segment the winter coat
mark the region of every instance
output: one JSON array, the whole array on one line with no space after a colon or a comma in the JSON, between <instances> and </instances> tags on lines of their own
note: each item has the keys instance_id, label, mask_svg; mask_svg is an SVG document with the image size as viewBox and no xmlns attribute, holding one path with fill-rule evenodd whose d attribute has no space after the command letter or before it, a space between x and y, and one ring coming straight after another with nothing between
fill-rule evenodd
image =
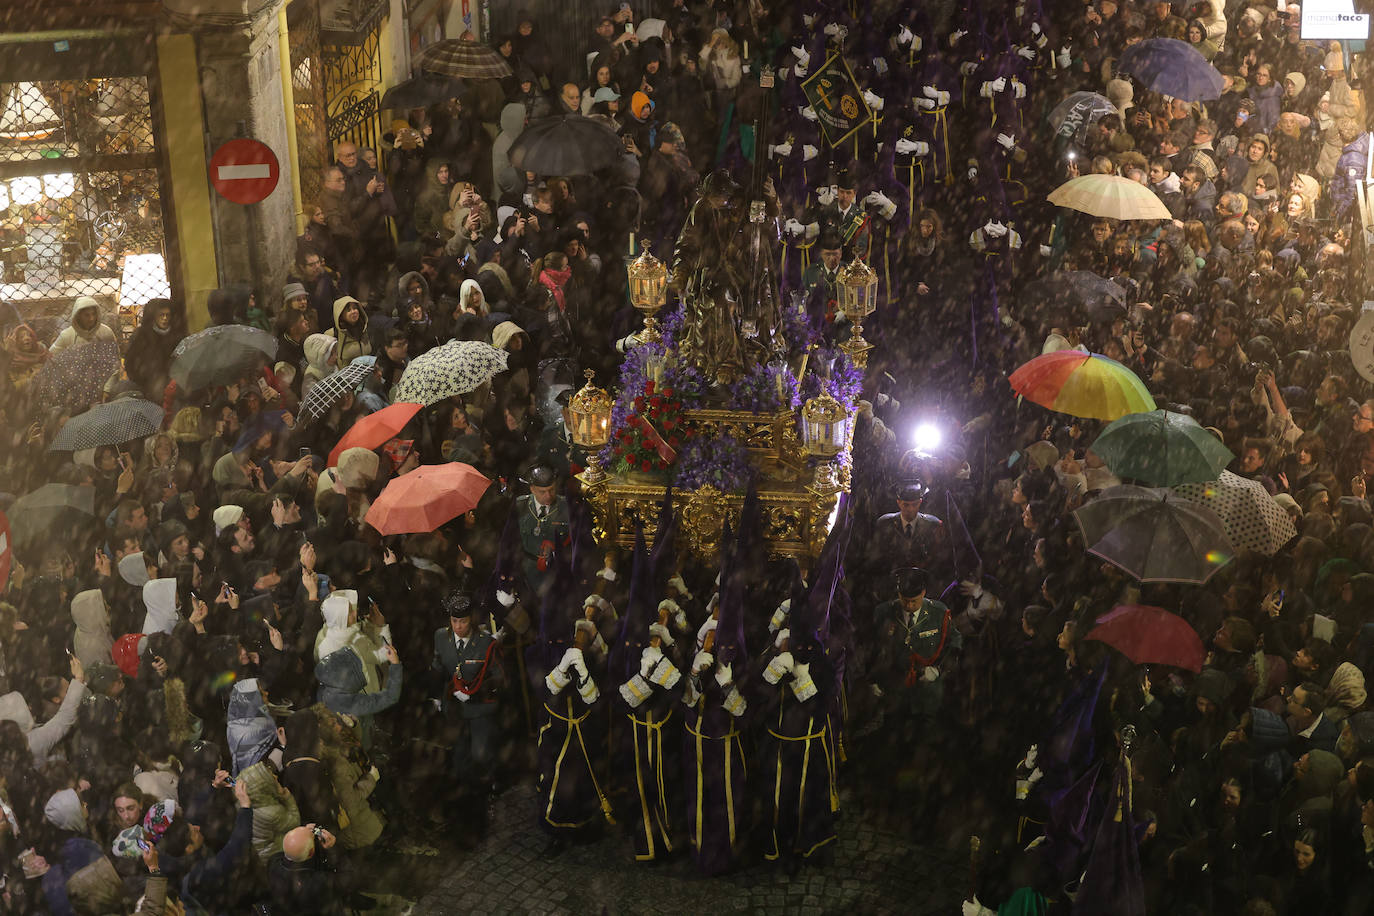
<instances>
[{"instance_id":1,"label":"winter coat","mask_svg":"<svg viewBox=\"0 0 1374 916\"><path fill-rule=\"evenodd\" d=\"M493 184L492 199L499 202L505 195L518 193L525 185L524 175L511 164L509 157L510 149L516 138L524 131L526 111L524 104L513 102L503 107L500 117L500 132L493 143L492 152Z\"/></svg>"},{"instance_id":2,"label":"winter coat","mask_svg":"<svg viewBox=\"0 0 1374 916\"><path fill-rule=\"evenodd\" d=\"M275 723L266 708L256 678L249 678L238 682L233 686L228 705L226 737L232 761L231 766L236 775L262 760L276 743L277 736Z\"/></svg>"},{"instance_id":3,"label":"winter coat","mask_svg":"<svg viewBox=\"0 0 1374 916\"><path fill-rule=\"evenodd\" d=\"M373 844L386 826L384 817L372 808L368 800L378 782L370 771L365 772L340 749L326 746L322 755L333 789L334 794L347 818L348 826L340 828L338 839L344 849L359 849Z\"/></svg>"},{"instance_id":4,"label":"winter coat","mask_svg":"<svg viewBox=\"0 0 1374 916\"><path fill-rule=\"evenodd\" d=\"M79 313L89 310L94 310L99 318L99 304L91 297L83 296L76 299L69 314L70 325L61 332L50 347L50 352L56 353L73 346L99 341L115 342L116 338L110 327L98 321L92 330L82 330L77 327L76 320Z\"/></svg>"},{"instance_id":5,"label":"winter coat","mask_svg":"<svg viewBox=\"0 0 1374 916\"><path fill-rule=\"evenodd\" d=\"M36 726L32 712L22 694L16 691L0 696L0 720L14 721L25 734L36 767L48 761L53 750L63 739L75 724L78 710L82 701L88 695L84 681L72 681L69 686L66 694L56 714L42 725Z\"/></svg>"},{"instance_id":6,"label":"winter coat","mask_svg":"<svg viewBox=\"0 0 1374 916\"><path fill-rule=\"evenodd\" d=\"M339 297L333 306L334 327L326 333L340 342L336 362L339 367L348 365L352 360L360 356L371 355L374 351L368 329L368 316L365 308L359 303L360 323L354 330L344 329L340 323L341 316L348 305L355 301L349 297Z\"/></svg>"},{"instance_id":7,"label":"winter coat","mask_svg":"<svg viewBox=\"0 0 1374 916\"><path fill-rule=\"evenodd\" d=\"M378 693L365 693L366 678L362 661L352 649L345 648L336 651L322 658L315 667L314 672L319 685L316 699L334 712L357 717L374 715L391 707L399 700L402 683L402 670L399 664L389 665L384 688Z\"/></svg>"},{"instance_id":8,"label":"winter coat","mask_svg":"<svg viewBox=\"0 0 1374 916\"><path fill-rule=\"evenodd\" d=\"M445 159L435 158L426 163L424 185L416 200L414 211L414 221L417 232L421 235L439 234L442 238L446 233L442 217L448 212L448 197L449 185L439 183L437 175L439 169L450 164Z\"/></svg>"},{"instance_id":9,"label":"winter coat","mask_svg":"<svg viewBox=\"0 0 1374 916\"><path fill-rule=\"evenodd\" d=\"M1330 194L1332 201L1334 217L1338 223L1347 220L1349 208L1355 204L1357 198L1356 185L1365 177L1369 147L1369 133L1361 133L1356 139L1344 147L1337 163L1330 185Z\"/></svg>"},{"instance_id":10,"label":"winter coat","mask_svg":"<svg viewBox=\"0 0 1374 916\"><path fill-rule=\"evenodd\" d=\"M126 370L130 378L147 397L154 400L160 397L168 382L173 351L182 338L171 325L166 331L158 329L153 320L156 310L145 307L143 320L130 339L125 358Z\"/></svg>"},{"instance_id":11,"label":"winter coat","mask_svg":"<svg viewBox=\"0 0 1374 916\"><path fill-rule=\"evenodd\" d=\"M282 842L286 833L301 824L298 807L294 798L282 788L273 772L266 762L260 761L239 772L236 779L243 782L247 788L253 813L252 844L254 850L261 859L265 860L282 851Z\"/></svg>"},{"instance_id":12,"label":"winter coat","mask_svg":"<svg viewBox=\"0 0 1374 916\"><path fill-rule=\"evenodd\" d=\"M335 370L327 362L339 343L333 335L325 333L317 333L307 336L303 346L306 362L303 378L302 393L303 398L314 383L329 375Z\"/></svg>"},{"instance_id":13,"label":"winter coat","mask_svg":"<svg viewBox=\"0 0 1374 916\"><path fill-rule=\"evenodd\" d=\"M100 845L85 837L71 836L63 842L57 861L51 863L52 868L42 877L41 885L48 907L55 916L99 916L127 912L131 905L126 896L122 882L112 863Z\"/></svg>"},{"instance_id":14,"label":"winter coat","mask_svg":"<svg viewBox=\"0 0 1374 916\"><path fill-rule=\"evenodd\" d=\"M176 580L172 578L159 578L146 583L142 590L146 613L141 631L145 634L160 633L171 634L181 618L176 609Z\"/></svg>"},{"instance_id":15,"label":"winter coat","mask_svg":"<svg viewBox=\"0 0 1374 916\"><path fill-rule=\"evenodd\" d=\"M71 602L71 615L76 627L73 646L73 652L83 665L89 668L97 664L108 664L111 660L110 650L113 646L113 638L109 630L110 618L102 593L96 588L78 593Z\"/></svg>"}]
</instances>

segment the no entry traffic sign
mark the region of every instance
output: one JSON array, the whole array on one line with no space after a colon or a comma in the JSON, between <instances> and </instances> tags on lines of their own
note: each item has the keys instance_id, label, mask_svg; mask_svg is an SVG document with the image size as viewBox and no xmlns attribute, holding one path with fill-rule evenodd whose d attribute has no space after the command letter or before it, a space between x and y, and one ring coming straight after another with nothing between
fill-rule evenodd
<instances>
[{"instance_id":1,"label":"no entry traffic sign","mask_svg":"<svg viewBox=\"0 0 1374 916\"><path fill-rule=\"evenodd\" d=\"M209 165L211 183L224 198L239 204L249 204L261 201L271 194L278 182L280 170L278 160L270 148L255 139L235 139L225 143L216 150Z\"/></svg>"}]
</instances>

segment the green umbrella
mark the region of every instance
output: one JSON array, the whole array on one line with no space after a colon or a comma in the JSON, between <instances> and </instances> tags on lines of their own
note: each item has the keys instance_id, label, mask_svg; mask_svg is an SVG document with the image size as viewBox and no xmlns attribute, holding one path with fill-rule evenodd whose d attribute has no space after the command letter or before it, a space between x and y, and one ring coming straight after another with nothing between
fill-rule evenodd
<instances>
[{"instance_id":1,"label":"green umbrella","mask_svg":"<svg viewBox=\"0 0 1374 916\"><path fill-rule=\"evenodd\" d=\"M1157 409L1152 411L1128 414L1110 423L1092 444L1092 449L1119 478L1140 481L1153 486L1174 486L1187 483L1204 483L1216 480L1235 456L1219 439L1187 415Z\"/></svg>"}]
</instances>

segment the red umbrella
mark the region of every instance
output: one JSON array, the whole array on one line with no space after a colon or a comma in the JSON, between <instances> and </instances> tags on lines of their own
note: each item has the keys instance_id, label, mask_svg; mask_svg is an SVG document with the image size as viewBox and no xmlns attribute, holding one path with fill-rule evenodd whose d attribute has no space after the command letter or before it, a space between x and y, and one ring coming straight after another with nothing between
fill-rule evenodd
<instances>
[{"instance_id":1,"label":"red umbrella","mask_svg":"<svg viewBox=\"0 0 1374 916\"><path fill-rule=\"evenodd\" d=\"M456 517L475 508L491 481L471 466L462 462L434 465L424 465L391 481L369 508L365 520L383 535L430 532Z\"/></svg>"},{"instance_id":2,"label":"red umbrella","mask_svg":"<svg viewBox=\"0 0 1374 916\"><path fill-rule=\"evenodd\" d=\"M328 456L328 467L336 467L340 454L348 448L359 447L374 450L398 434L421 408L420 403L398 402L359 419L344 435Z\"/></svg>"},{"instance_id":3,"label":"red umbrella","mask_svg":"<svg viewBox=\"0 0 1374 916\"><path fill-rule=\"evenodd\" d=\"M1204 651L1200 638L1192 627L1180 617L1161 608L1141 605L1121 605L1099 620L1098 626L1087 634L1086 639L1100 641L1115 648L1136 664L1160 664L1200 672L1204 658Z\"/></svg>"}]
</instances>

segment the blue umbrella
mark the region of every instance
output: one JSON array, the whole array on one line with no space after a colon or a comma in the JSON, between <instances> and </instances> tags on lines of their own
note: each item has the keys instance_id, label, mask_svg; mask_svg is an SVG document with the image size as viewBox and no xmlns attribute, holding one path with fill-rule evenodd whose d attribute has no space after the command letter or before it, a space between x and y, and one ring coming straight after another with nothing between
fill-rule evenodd
<instances>
[{"instance_id":1,"label":"blue umbrella","mask_svg":"<svg viewBox=\"0 0 1374 916\"><path fill-rule=\"evenodd\" d=\"M1140 42L1126 50L1117 65L1118 70L1136 77L1150 90L1189 102L1220 98L1224 86L1223 77L1196 49L1186 42L1175 39L1157 38Z\"/></svg>"}]
</instances>

